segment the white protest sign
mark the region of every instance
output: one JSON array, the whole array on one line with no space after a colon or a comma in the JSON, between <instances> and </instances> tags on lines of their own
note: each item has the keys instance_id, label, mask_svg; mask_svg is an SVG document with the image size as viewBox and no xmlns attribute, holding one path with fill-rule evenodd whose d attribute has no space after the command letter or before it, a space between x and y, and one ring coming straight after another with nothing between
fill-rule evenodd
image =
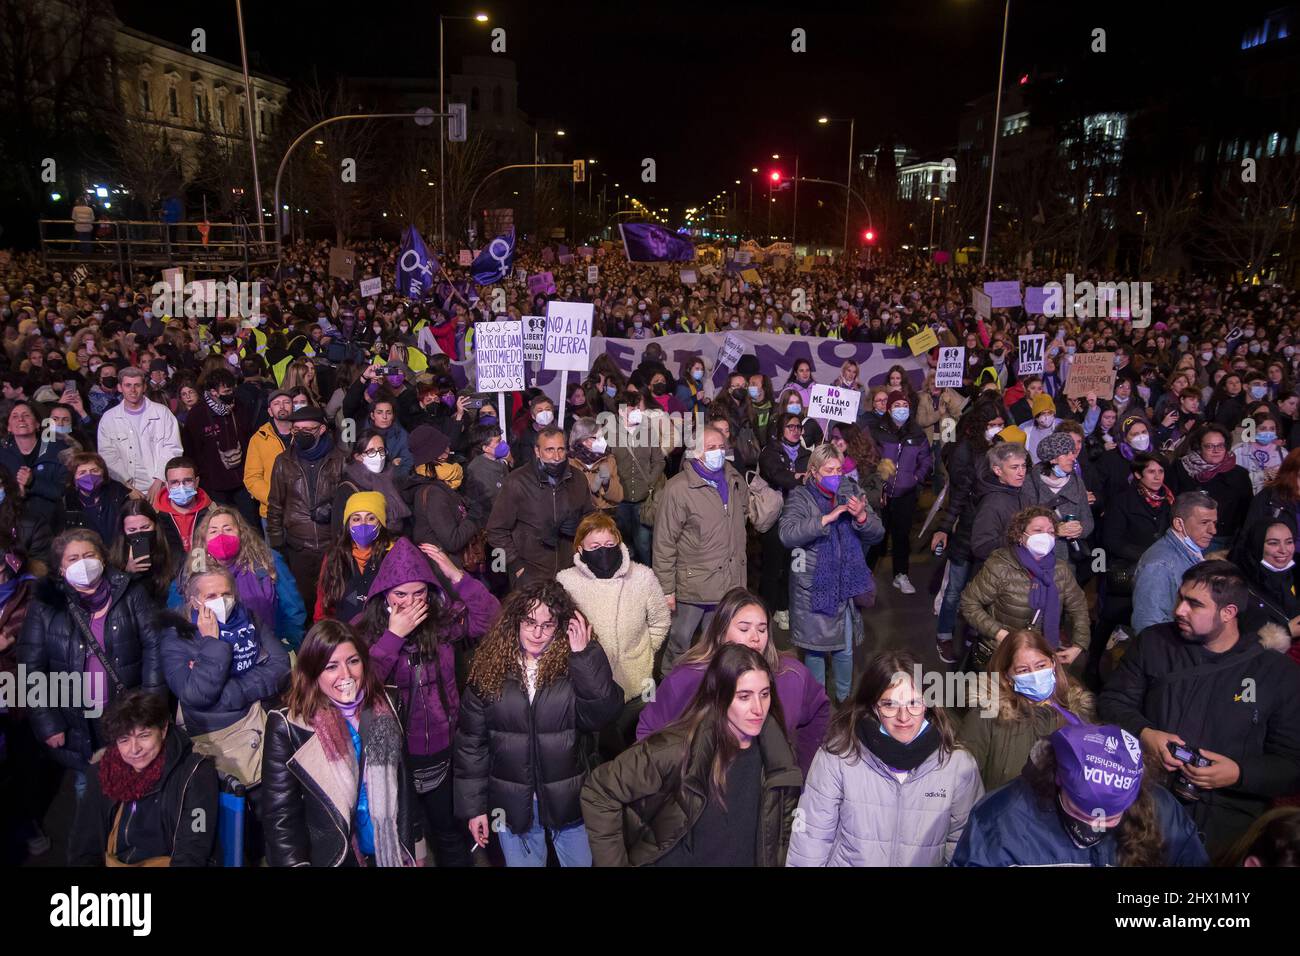
<instances>
[{"instance_id":1,"label":"white protest sign","mask_svg":"<svg viewBox=\"0 0 1300 956\"><path fill-rule=\"evenodd\" d=\"M692 269L682 269L679 274L680 280L683 284L696 284L698 280L696 270Z\"/></svg>"},{"instance_id":2,"label":"white protest sign","mask_svg":"<svg viewBox=\"0 0 1300 956\"><path fill-rule=\"evenodd\" d=\"M1023 376L1033 374L1041 375L1044 371L1044 359L1046 334L1029 334L1018 336L1018 355L1017 376Z\"/></svg>"},{"instance_id":3,"label":"white protest sign","mask_svg":"<svg viewBox=\"0 0 1300 956\"><path fill-rule=\"evenodd\" d=\"M477 389L481 392L521 391L525 388L523 363L524 358L522 322L509 320L475 323L474 347Z\"/></svg>"},{"instance_id":4,"label":"white protest sign","mask_svg":"<svg viewBox=\"0 0 1300 956\"><path fill-rule=\"evenodd\" d=\"M960 388L963 383L965 352L965 347L940 347L935 374L935 388Z\"/></svg>"},{"instance_id":5,"label":"white protest sign","mask_svg":"<svg viewBox=\"0 0 1300 956\"><path fill-rule=\"evenodd\" d=\"M734 368L744 352L745 345L741 338L728 332L719 351L717 357L717 364L721 365L729 370Z\"/></svg>"},{"instance_id":6,"label":"white protest sign","mask_svg":"<svg viewBox=\"0 0 1300 956\"><path fill-rule=\"evenodd\" d=\"M971 292L972 296L972 304L978 316L986 320L990 320L991 316L992 302L991 297L981 290L972 288Z\"/></svg>"},{"instance_id":7,"label":"white protest sign","mask_svg":"<svg viewBox=\"0 0 1300 956\"><path fill-rule=\"evenodd\" d=\"M522 316L522 328L524 360L531 363L541 363L544 353L546 333L546 320L544 316Z\"/></svg>"},{"instance_id":8,"label":"white protest sign","mask_svg":"<svg viewBox=\"0 0 1300 956\"><path fill-rule=\"evenodd\" d=\"M553 300L547 304L546 336L543 363L544 370L588 371L590 367L590 350L593 322L594 304L588 303Z\"/></svg>"},{"instance_id":9,"label":"white protest sign","mask_svg":"<svg viewBox=\"0 0 1300 956\"><path fill-rule=\"evenodd\" d=\"M599 267L595 265L589 265L587 268L587 280L588 284L596 284L599 280Z\"/></svg>"},{"instance_id":10,"label":"white protest sign","mask_svg":"<svg viewBox=\"0 0 1300 956\"><path fill-rule=\"evenodd\" d=\"M851 423L856 422L861 395L857 390L839 388L823 385L816 385L811 388L808 417Z\"/></svg>"},{"instance_id":11,"label":"white protest sign","mask_svg":"<svg viewBox=\"0 0 1300 956\"><path fill-rule=\"evenodd\" d=\"M382 279L378 277L363 279L360 284L360 295L363 297L370 297L379 295L382 290Z\"/></svg>"}]
</instances>

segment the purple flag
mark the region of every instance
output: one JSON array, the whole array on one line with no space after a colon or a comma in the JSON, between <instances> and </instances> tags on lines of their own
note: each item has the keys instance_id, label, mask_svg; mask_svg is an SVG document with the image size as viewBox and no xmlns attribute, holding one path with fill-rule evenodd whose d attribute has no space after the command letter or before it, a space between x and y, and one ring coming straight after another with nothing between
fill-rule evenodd
<instances>
[{"instance_id":1,"label":"purple flag","mask_svg":"<svg viewBox=\"0 0 1300 956\"><path fill-rule=\"evenodd\" d=\"M631 262L658 262L691 261L695 259L695 247L689 239L677 236L664 227L647 223L628 223L619 225L627 258Z\"/></svg>"}]
</instances>

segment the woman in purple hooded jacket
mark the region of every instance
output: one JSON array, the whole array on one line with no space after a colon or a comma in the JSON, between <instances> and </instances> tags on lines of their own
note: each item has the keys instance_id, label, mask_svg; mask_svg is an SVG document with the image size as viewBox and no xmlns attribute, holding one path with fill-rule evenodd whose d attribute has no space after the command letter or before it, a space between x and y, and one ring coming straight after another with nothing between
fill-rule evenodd
<instances>
[{"instance_id":1,"label":"woman in purple hooded jacket","mask_svg":"<svg viewBox=\"0 0 1300 956\"><path fill-rule=\"evenodd\" d=\"M456 567L446 554L432 545L415 546L406 538L398 538L384 558L354 625L369 645L370 663L384 684L396 687L406 734L408 761L438 867L469 866L471 861L463 826L453 815L451 746L459 712L459 696L456 682L454 641L482 638L499 612L500 604L478 580Z\"/></svg>"},{"instance_id":2,"label":"woman in purple hooded jacket","mask_svg":"<svg viewBox=\"0 0 1300 956\"><path fill-rule=\"evenodd\" d=\"M641 711L635 736L642 741L679 717L693 698L715 653L728 643L745 644L765 657L775 676L775 693L781 704L788 736L793 745L801 771L805 774L823 740L830 718L830 703L824 688L794 656L780 654L769 636L769 613L761 598L744 588L737 587L724 594L702 639L678 661L677 665L655 690L655 698Z\"/></svg>"}]
</instances>

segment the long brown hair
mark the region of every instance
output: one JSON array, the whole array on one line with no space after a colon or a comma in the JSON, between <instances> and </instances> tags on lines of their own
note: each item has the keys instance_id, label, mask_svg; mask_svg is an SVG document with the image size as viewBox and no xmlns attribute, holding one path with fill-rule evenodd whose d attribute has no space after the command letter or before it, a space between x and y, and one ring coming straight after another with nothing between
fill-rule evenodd
<instances>
[{"instance_id":1,"label":"long brown hair","mask_svg":"<svg viewBox=\"0 0 1300 956\"><path fill-rule=\"evenodd\" d=\"M784 735L785 723L773 672L765 657L746 645L726 644L714 655L693 699L681 716L660 732L683 731L686 741L680 766L679 779L683 788L692 761L701 757L708 757L708 786L710 798L725 809L726 775L740 751L739 743L730 729L728 711L733 701L740 676L752 671L761 671L768 677L770 692L770 706L764 728L774 721L774 728Z\"/></svg>"},{"instance_id":2,"label":"long brown hair","mask_svg":"<svg viewBox=\"0 0 1300 956\"><path fill-rule=\"evenodd\" d=\"M144 517L154 523L154 536L151 552L151 568L147 576L150 590L156 595L165 596L176 575L176 568L181 555L173 555L159 517L155 509L144 498L129 498L123 504L119 513L116 529L117 533L109 551L108 562L119 569L124 569L129 559L126 536L122 531L126 518L135 516Z\"/></svg>"},{"instance_id":3,"label":"long brown hair","mask_svg":"<svg viewBox=\"0 0 1300 956\"><path fill-rule=\"evenodd\" d=\"M875 472L881 457L879 450L868 431L860 428L855 424L840 423L836 428L846 444L845 453L852 459L857 468L860 480L864 480Z\"/></svg>"},{"instance_id":4,"label":"long brown hair","mask_svg":"<svg viewBox=\"0 0 1300 956\"><path fill-rule=\"evenodd\" d=\"M1153 790L1157 786L1149 765L1143 774L1137 799L1124 812L1120 822L1114 829L1117 844L1116 861L1119 866L1136 866L1151 867L1165 865L1164 840ZM1051 745L1045 738L1037 742L1023 771L1023 776L1042 805L1049 806L1057 800L1056 759Z\"/></svg>"},{"instance_id":5,"label":"long brown hair","mask_svg":"<svg viewBox=\"0 0 1300 956\"><path fill-rule=\"evenodd\" d=\"M735 616L746 607L755 606L761 609L769 625L769 636L766 648L762 654L774 675L787 669L788 665L776 647L770 631L770 612L762 598L743 587L735 587L726 593L718 603L713 617L702 638L679 659L677 666L707 665L721 648L727 645L726 635Z\"/></svg>"},{"instance_id":6,"label":"long brown hair","mask_svg":"<svg viewBox=\"0 0 1300 956\"><path fill-rule=\"evenodd\" d=\"M513 676L521 686L525 683L520 642L521 623L537 604L547 606L556 622L554 636L538 660L536 685L539 690L567 675L570 648L567 633L568 626L577 609L572 599L562 585L552 579L529 584L512 591L502 606L499 616L481 643L471 662L468 683L480 696L493 701L500 700L506 676Z\"/></svg>"},{"instance_id":7,"label":"long brown hair","mask_svg":"<svg viewBox=\"0 0 1300 956\"><path fill-rule=\"evenodd\" d=\"M833 755L843 757L852 763L858 758L860 745L857 738L858 723L865 721L873 727L880 726L875 707L888 690L905 678L911 680L923 669L920 659L909 650L883 651L869 660L847 705L842 707L833 719L829 728L825 749ZM945 761L957 747L953 721L941 706L926 707L926 716L940 739L939 751L941 763ZM917 692L921 694L922 688L916 687Z\"/></svg>"},{"instance_id":8,"label":"long brown hair","mask_svg":"<svg viewBox=\"0 0 1300 956\"><path fill-rule=\"evenodd\" d=\"M310 628L297 652L297 659L287 700L288 714L309 725L317 710L330 703L319 687L318 680L336 649L343 644L351 643L361 661L363 669L361 687L367 701L379 702L384 692L381 681L370 665L368 647L347 624L333 619L323 619Z\"/></svg>"},{"instance_id":9,"label":"long brown hair","mask_svg":"<svg viewBox=\"0 0 1300 956\"><path fill-rule=\"evenodd\" d=\"M1266 486L1278 501L1288 505L1293 505L1300 501L1300 447L1290 451L1282 462L1276 475Z\"/></svg>"},{"instance_id":10,"label":"long brown hair","mask_svg":"<svg viewBox=\"0 0 1300 956\"><path fill-rule=\"evenodd\" d=\"M1012 672L1016 655L1021 650L1027 648L1039 653L1053 662L1056 675L1055 689L1050 699L1059 706L1071 711L1082 720L1091 720L1092 713L1078 713L1077 708L1082 700L1091 703L1090 696L1067 672L1042 634L1029 630L1013 630L999 643L987 666L987 671L997 682L998 718L1006 720L1030 719L1039 704L1015 692Z\"/></svg>"}]
</instances>

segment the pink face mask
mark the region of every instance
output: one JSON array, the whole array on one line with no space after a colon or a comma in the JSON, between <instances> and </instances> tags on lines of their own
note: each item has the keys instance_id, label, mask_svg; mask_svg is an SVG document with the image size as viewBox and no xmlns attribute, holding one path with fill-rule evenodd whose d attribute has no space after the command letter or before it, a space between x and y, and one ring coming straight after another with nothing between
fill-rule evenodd
<instances>
[{"instance_id":1,"label":"pink face mask","mask_svg":"<svg viewBox=\"0 0 1300 956\"><path fill-rule=\"evenodd\" d=\"M240 540L238 536L229 534L219 534L209 539L206 545L207 551L220 562L227 562L231 560L240 552Z\"/></svg>"}]
</instances>

